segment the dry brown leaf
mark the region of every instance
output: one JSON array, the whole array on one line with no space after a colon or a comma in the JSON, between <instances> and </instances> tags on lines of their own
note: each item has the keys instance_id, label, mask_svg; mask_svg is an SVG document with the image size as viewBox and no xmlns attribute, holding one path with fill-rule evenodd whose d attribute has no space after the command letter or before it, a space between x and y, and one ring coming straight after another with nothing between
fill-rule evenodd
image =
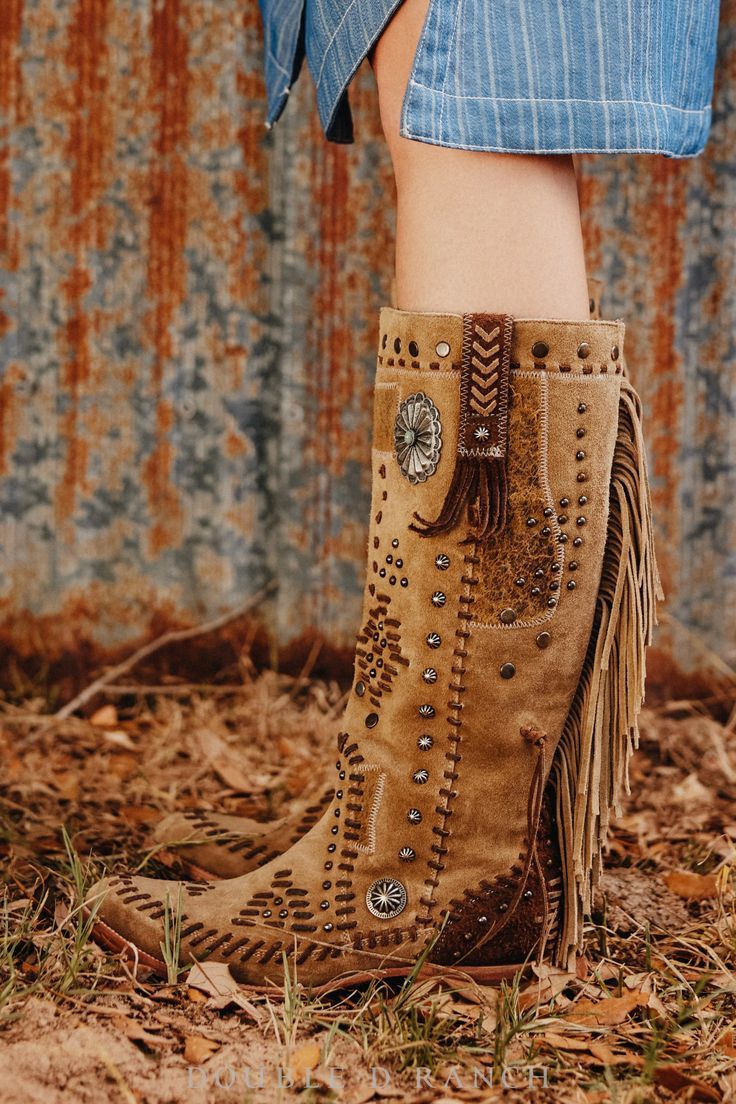
<instances>
[{"instance_id":1,"label":"dry brown leaf","mask_svg":"<svg viewBox=\"0 0 736 1104\"><path fill-rule=\"evenodd\" d=\"M128 751L132 751L136 750L136 746L128 734L124 731L120 729L106 729L103 734L103 739L109 743Z\"/></svg>"},{"instance_id":2,"label":"dry brown leaf","mask_svg":"<svg viewBox=\"0 0 736 1104\"><path fill-rule=\"evenodd\" d=\"M97 709L89 718L90 724L97 727L104 727L113 726L118 723L118 715L117 710L114 704L106 704Z\"/></svg>"},{"instance_id":3,"label":"dry brown leaf","mask_svg":"<svg viewBox=\"0 0 736 1104\"><path fill-rule=\"evenodd\" d=\"M184 1057L186 1061L192 1064L199 1064L205 1061L220 1049L220 1043L202 1036L189 1036L185 1038L184 1053Z\"/></svg>"},{"instance_id":4,"label":"dry brown leaf","mask_svg":"<svg viewBox=\"0 0 736 1104\"><path fill-rule=\"evenodd\" d=\"M725 1033L719 1040L716 1045L716 1049L721 1053L727 1056L736 1058L736 1028Z\"/></svg>"},{"instance_id":5,"label":"dry brown leaf","mask_svg":"<svg viewBox=\"0 0 736 1104\"><path fill-rule=\"evenodd\" d=\"M680 1092L687 1089L687 1099L692 1101L713 1102L717 1104L722 1098L718 1091L704 1082L691 1076L680 1066L670 1065L657 1068L654 1075L656 1083L666 1088L671 1092Z\"/></svg>"},{"instance_id":6,"label":"dry brown leaf","mask_svg":"<svg viewBox=\"0 0 736 1104\"><path fill-rule=\"evenodd\" d=\"M186 981L191 993L198 990L205 994L211 1008L220 1010L234 1003L254 1017L257 1017L256 1009L246 997L225 963L209 962L207 963L196 963L189 972ZM190 1000L197 999L190 996Z\"/></svg>"},{"instance_id":7,"label":"dry brown leaf","mask_svg":"<svg viewBox=\"0 0 736 1104\"><path fill-rule=\"evenodd\" d=\"M577 1038L573 1036L564 1036L551 1031L547 1031L539 1037L551 1047L568 1051L587 1051L591 1049L591 1045L590 1040L586 1039Z\"/></svg>"},{"instance_id":8,"label":"dry brown leaf","mask_svg":"<svg viewBox=\"0 0 736 1104\"><path fill-rule=\"evenodd\" d=\"M649 994L637 991L628 992L621 996L605 998L597 1002L589 999L583 999L576 1002L569 1011L569 1018L578 1023L588 1023L600 1026L614 1026L624 1022L630 1012L637 1008L647 1007L649 1000Z\"/></svg>"},{"instance_id":9,"label":"dry brown leaf","mask_svg":"<svg viewBox=\"0 0 736 1104\"><path fill-rule=\"evenodd\" d=\"M301 1080L307 1072L313 1070L319 1065L321 1053L320 1045L316 1041L312 1040L297 1047L290 1059L289 1066L295 1081Z\"/></svg>"},{"instance_id":10,"label":"dry brown leaf","mask_svg":"<svg viewBox=\"0 0 736 1104\"><path fill-rule=\"evenodd\" d=\"M702 875L687 871L670 871L664 877L665 883L671 892L680 897L690 899L705 899L717 897L717 880L714 874Z\"/></svg>"},{"instance_id":11,"label":"dry brown leaf","mask_svg":"<svg viewBox=\"0 0 736 1104\"><path fill-rule=\"evenodd\" d=\"M207 994L196 988L189 987L187 990L187 999L193 1003L205 1003L209 999Z\"/></svg>"}]
</instances>

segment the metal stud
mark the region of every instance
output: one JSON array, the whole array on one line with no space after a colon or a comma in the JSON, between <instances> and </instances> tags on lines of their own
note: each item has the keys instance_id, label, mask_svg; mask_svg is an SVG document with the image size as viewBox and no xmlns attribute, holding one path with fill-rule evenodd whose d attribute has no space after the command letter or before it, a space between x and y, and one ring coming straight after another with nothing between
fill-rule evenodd
<instances>
[{"instance_id":1,"label":"metal stud","mask_svg":"<svg viewBox=\"0 0 736 1104\"><path fill-rule=\"evenodd\" d=\"M560 501L560 506L564 508L566 508L569 506L570 502L569 498L565 496Z\"/></svg>"},{"instance_id":2,"label":"metal stud","mask_svg":"<svg viewBox=\"0 0 736 1104\"><path fill-rule=\"evenodd\" d=\"M433 737L427 734L426 735L422 735L418 738L417 743L419 750L424 751L430 750L433 745Z\"/></svg>"},{"instance_id":3,"label":"metal stud","mask_svg":"<svg viewBox=\"0 0 736 1104\"><path fill-rule=\"evenodd\" d=\"M393 548L397 548L399 546L399 542L398 538L394 538L391 543Z\"/></svg>"},{"instance_id":4,"label":"metal stud","mask_svg":"<svg viewBox=\"0 0 736 1104\"><path fill-rule=\"evenodd\" d=\"M500 669L500 674L502 678L507 680L513 678L516 672L514 664L507 662L502 665Z\"/></svg>"},{"instance_id":5,"label":"metal stud","mask_svg":"<svg viewBox=\"0 0 736 1104\"><path fill-rule=\"evenodd\" d=\"M334 864L332 860L329 860L324 863L324 869L328 871L332 869Z\"/></svg>"},{"instance_id":6,"label":"metal stud","mask_svg":"<svg viewBox=\"0 0 736 1104\"><path fill-rule=\"evenodd\" d=\"M536 360L543 360L549 355L549 346L543 341L536 341L531 349L532 355Z\"/></svg>"},{"instance_id":7,"label":"metal stud","mask_svg":"<svg viewBox=\"0 0 736 1104\"><path fill-rule=\"evenodd\" d=\"M544 526L541 530L541 534L545 537L550 535L551 534L551 530L549 526Z\"/></svg>"},{"instance_id":8,"label":"metal stud","mask_svg":"<svg viewBox=\"0 0 736 1104\"><path fill-rule=\"evenodd\" d=\"M400 585L405 588L408 586L408 578L404 577L402 577L400 581Z\"/></svg>"},{"instance_id":9,"label":"metal stud","mask_svg":"<svg viewBox=\"0 0 736 1104\"><path fill-rule=\"evenodd\" d=\"M582 402L578 404L577 412L581 414L585 413L587 410L587 404L583 402Z\"/></svg>"},{"instance_id":10,"label":"metal stud","mask_svg":"<svg viewBox=\"0 0 736 1104\"><path fill-rule=\"evenodd\" d=\"M288 917L288 910L286 909L281 909L278 914L280 918L284 919Z\"/></svg>"},{"instance_id":11,"label":"metal stud","mask_svg":"<svg viewBox=\"0 0 736 1104\"><path fill-rule=\"evenodd\" d=\"M381 342L381 346L384 350L385 349L387 344L387 334L383 334Z\"/></svg>"},{"instance_id":12,"label":"metal stud","mask_svg":"<svg viewBox=\"0 0 736 1104\"><path fill-rule=\"evenodd\" d=\"M557 603L557 599L554 597L550 597L547 602L547 604L549 608L553 608L555 607Z\"/></svg>"},{"instance_id":13,"label":"metal stud","mask_svg":"<svg viewBox=\"0 0 736 1104\"><path fill-rule=\"evenodd\" d=\"M567 584L567 589L569 590L573 590L576 588L576 584L575 580L569 580Z\"/></svg>"},{"instance_id":14,"label":"metal stud","mask_svg":"<svg viewBox=\"0 0 736 1104\"><path fill-rule=\"evenodd\" d=\"M419 706L418 712L421 717L426 718L433 718L435 715L435 709L431 704L425 703Z\"/></svg>"},{"instance_id":15,"label":"metal stud","mask_svg":"<svg viewBox=\"0 0 736 1104\"><path fill-rule=\"evenodd\" d=\"M397 354L401 352L401 340L397 337L394 341L394 350Z\"/></svg>"},{"instance_id":16,"label":"metal stud","mask_svg":"<svg viewBox=\"0 0 736 1104\"><path fill-rule=\"evenodd\" d=\"M332 886L332 882L328 880L324 880L322 884L322 888L325 890L329 890Z\"/></svg>"},{"instance_id":17,"label":"metal stud","mask_svg":"<svg viewBox=\"0 0 736 1104\"><path fill-rule=\"evenodd\" d=\"M265 909L262 914L264 918L270 918L272 914L272 910L270 909Z\"/></svg>"},{"instance_id":18,"label":"metal stud","mask_svg":"<svg viewBox=\"0 0 736 1104\"><path fill-rule=\"evenodd\" d=\"M397 558L396 561L396 567L399 569L403 567L404 566L403 561L401 558Z\"/></svg>"},{"instance_id":19,"label":"metal stud","mask_svg":"<svg viewBox=\"0 0 736 1104\"><path fill-rule=\"evenodd\" d=\"M567 543L568 539L568 535L564 532L559 535L558 539L558 543L563 543L561 544Z\"/></svg>"},{"instance_id":20,"label":"metal stud","mask_svg":"<svg viewBox=\"0 0 736 1104\"><path fill-rule=\"evenodd\" d=\"M538 634L536 638L536 644L540 649L544 649L548 647L551 641L551 635L548 631L543 631Z\"/></svg>"},{"instance_id":21,"label":"metal stud","mask_svg":"<svg viewBox=\"0 0 736 1104\"><path fill-rule=\"evenodd\" d=\"M320 902L320 909L324 911L330 908L330 901L325 900L325 901Z\"/></svg>"},{"instance_id":22,"label":"metal stud","mask_svg":"<svg viewBox=\"0 0 736 1104\"><path fill-rule=\"evenodd\" d=\"M327 849L329 853L334 853L336 849L336 844L332 843L330 844L329 844Z\"/></svg>"},{"instance_id":23,"label":"metal stud","mask_svg":"<svg viewBox=\"0 0 736 1104\"><path fill-rule=\"evenodd\" d=\"M393 563L393 556L389 553L386 557L386 563L391 564Z\"/></svg>"},{"instance_id":24,"label":"metal stud","mask_svg":"<svg viewBox=\"0 0 736 1104\"><path fill-rule=\"evenodd\" d=\"M407 816L408 821L413 824L417 824L421 822L422 818L421 811L415 808L413 808L408 811Z\"/></svg>"},{"instance_id":25,"label":"metal stud","mask_svg":"<svg viewBox=\"0 0 736 1104\"><path fill-rule=\"evenodd\" d=\"M332 835L337 835L339 830L337 825L333 825L330 830Z\"/></svg>"},{"instance_id":26,"label":"metal stud","mask_svg":"<svg viewBox=\"0 0 736 1104\"><path fill-rule=\"evenodd\" d=\"M399 859L403 862L413 862L416 858L416 853L413 848L406 846L399 849Z\"/></svg>"},{"instance_id":27,"label":"metal stud","mask_svg":"<svg viewBox=\"0 0 736 1104\"><path fill-rule=\"evenodd\" d=\"M411 356L415 358L419 356L419 347L415 341L410 341L408 346L408 350Z\"/></svg>"},{"instance_id":28,"label":"metal stud","mask_svg":"<svg viewBox=\"0 0 736 1104\"><path fill-rule=\"evenodd\" d=\"M620 350L618 345L614 345L611 350L611 359L614 361L618 361L620 354Z\"/></svg>"},{"instance_id":29,"label":"metal stud","mask_svg":"<svg viewBox=\"0 0 736 1104\"><path fill-rule=\"evenodd\" d=\"M578 501L579 505L583 506L587 504L588 503L588 499L586 495L580 495L578 499Z\"/></svg>"},{"instance_id":30,"label":"metal stud","mask_svg":"<svg viewBox=\"0 0 736 1104\"><path fill-rule=\"evenodd\" d=\"M397 579L395 575L391 575L389 579L389 582L392 586L396 584Z\"/></svg>"},{"instance_id":31,"label":"metal stud","mask_svg":"<svg viewBox=\"0 0 736 1104\"><path fill-rule=\"evenodd\" d=\"M544 517L547 518L554 516L554 509L548 506L544 508L543 513Z\"/></svg>"},{"instance_id":32,"label":"metal stud","mask_svg":"<svg viewBox=\"0 0 736 1104\"><path fill-rule=\"evenodd\" d=\"M579 547L583 544L583 540L582 537L577 536L579 537L574 538L573 543L574 547Z\"/></svg>"},{"instance_id":33,"label":"metal stud","mask_svg":"<svg viewBox=\"0 0 736 1104\"><path fill-rule=\"evenodd\" d=\"M436 683L438 676L437 671L433 668L428 668L423 670L422 677L424 682L428 684L432 684Z\"/></svg>"},{"instance_id":34,"label":"metal stud","mask_svg":"<svg viewBox=\"0 0 736 1104\"><path fill-rule=\"evenodd\" d=\"M584 526L587 522L587 519L583 516L579 516L577 519L577 525L580 527Z\"/></svg>"},{"instance_id":35,"label":"metal stud","mask_svg":"<svg viewBox=\"0 0 736 1104\"><path fill-rule=\"evenodd\" d=\"M516 611L511 608L504 608L500 614L500 622L507 625L513 623L516 619Z\"/></svg>"},{"instance_id":36,"label":"metal stud","mask_svg":"<svg viewBox=\"0 0 736 1104\"><path fill-rule=\"evenodd\" d=\"M534 597L538 597L541 593L541 589L537 586L536 586L531 589L531 595Z\"/></svg>"},{"instance_id":37,"label":"metal stud","mask_svg":"<svg viewBox=\"0 0 736 1104\"><path fill-rule=\"evenodd\" d=\"M440 608L444 606L446 602L446 596L442 591L438 591L433 594L431 599L432 603L435 607Z\"/></svg>"},{"instance_id":38,"label":"metal stud","mask_svg":"<svg viewBox=\"0 0 736 1104\"><path fill-rule=\"evenodd\" d=\"M537 519L533 517L529 517L526 522L527 526L532 527L536 526L537 522Z\"/></svg>"},{"instance_id":39,"label":"metal stud","mask_svg":"<svg viewBox=\"0 0 736 1104\"><path fill-rule=\"evenodd\" d=\"M450 560L448 556L443 553L439 553L435 558L435 566L440 570L447 570L450 565Z\"/></svg>"},{"instance_id":40,"label":"metal stud","mask_svg":"<svg viewBox=\"0 0 736 1104\"><path fill-rule=\"evenodd\" d=\"M412 779L413 782L418 785L423 785L427 783L429 779L429 772L425 769L420 769L413 772Z\"/></svg>"},{"instance_id":41,"label":"metal stud","mask_svg":"<svg viewBox=\"0 0 736 1104\"><path fill-rule=\"evenodd\" d=\"M568 516L564 514L560 514L557 519L560 525L562 525L566 524L568 520Z\"/></svg>"},{"instance_id":42,"label":"metal stud","mask_svg":"<svg viewBox=\"0 0 736 1104\"><path fill-rule=\"evenodd\" d=\"M543 578L545 573L543 568L540 567L535 570L534 574L536 578Z\"/></svg>"},{"instance_id":43,"label":"metal stud","mask_svg":"<svg viewBox=\"0 0 736 1104\"><path fill-rule=\"evenodd\" d=\"M515 581L516 585L520 587L524 587L526 583L526 579L524 577L520 576Z\"/></svg>"},{"instance_id":44,"label":"metal stud","mask_svg":"<svg viewBox=\"0 0 736 1104\"><path fill-rule=\"evenodd\" d=\"M586 454L584 450L581 449L576 452L576 460L581 461L585 458Z\"/></svg>"},{"instance_id":45,"label":"metal stud","mask_svg":"<svg viewBox=\"0 0 736 1104\"><path fill-rule=\"evenodd\" d=\"M577 570L578 566L578 565L577 561L571 560L568 565L568 570L573 571Z\"/></svg>"},{"instance_id":46,"label":"metal stud","mask_svg":"<svg viewBox=\"0 0 736 1104\"><path fill-rule=\"evenodd\" d=\"M365 721L365 726L370 729L376 726L380 718L376 712L372 712L366 716Z\"/></svg>"},{"instance_id":47,"label":"metal stud","mask_svg":"<svg viewBox=\"0 0 736 1104\"><path fill-rule=\"evenodd\" d=\"M591 351L590 345L586 342L582 342L578 347L577 352L578 357L582 359L586 358L590 355Z\"/></svg>"},{"instance_id":48,"label":"metal stud","mask_svg":"<svg viewBox=\"0 0 736 1104\"><path fill-rule=\"evenodd\" d=\"M441 341L436 344L435 351L439 357L443 358L448 356L450 352L450 345L445 341Z\"/></svg>"},{"instance_id":49,"label":"metal stud","mask_svg":"<svg viewBox=\"0 0 736 1104\"><path fill-rule=\"evenodd\" d=\"M558 580L554 579L549 584L549 589L552 591L557 591L560 585Z\"/></svg>"},{"instance_id":50,"label":"metal stud","mask_svg":"<svg viewBox=\"0 0 736 1104\"><path fill-rule=\"evenodd\" d=\"M331 932L333 929L333 924L331 923L327 923L323 925L323 930L326 932Z\"/></svg>"},{"instance_id":51,"label":"metal stud","mask_svg":"<svg viewBox=\"0 0 736 1104\"><path fill-rule=\"evenodd\" d=\"M524 891L523 895L524 899L530 900L533 896L533 891L530 889L528 889Z\"/></svg>"},{"instance_id":52,"label":"metal stud","mask_svg":"<svg viewBox=\"0 0 736 1104\"><path fill-rule=\"evenodd\" d=\"M365 683L360 679L355 686L355 692L357 696L362 697L365 693L366 688Z\"/></svg>"},{"instance_id":53,"label":"metal stud","mask_svg":"<svg viewBox=\"0 0 736 1104\"><path fill-rule=\"evenodd\" d=\"M429 647L435 649L441 646L441 638L439 634L435 632L430 632L426 638L426 642Z\"/></svg>"},{"instance_id":54,"label":"metal stud","mask_svg":"<svg viewBox=\"0 0 736 1104\"><path fill-rule=\"evenodd\" d=\"M384 877L373 882L366 893L366 905L370 913L378 919L391 919L401 913L407 905L407 891L403 884L395 878Z\"/></svg>"},{"instance_id":55,"label":"metal stud","mask_svg":"<svg viewBox=\"0 0 736 1104\"><path fill-rule=\"evenodd\" d=\"M562 569L560 563L556 562L551 565L551 568L550 568L552 572L558 572Z\"/></svg>"}]
</instances>

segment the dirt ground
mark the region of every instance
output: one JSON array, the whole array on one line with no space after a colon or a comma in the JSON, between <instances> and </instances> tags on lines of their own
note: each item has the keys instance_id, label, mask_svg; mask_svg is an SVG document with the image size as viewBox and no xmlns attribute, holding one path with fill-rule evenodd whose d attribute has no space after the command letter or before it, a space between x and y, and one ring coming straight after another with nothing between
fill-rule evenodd
<instances>
[{"instance_id":1,"label":"dirt ground","mask_svg":"<svg viewBox=\"0 0 736 1104\"><path fill-rule=\"evenodd\" d=\"M176 808L203 806L266 819L282 810L318 776L320 760L330 755L344 691L335 684L254 672L244 663L226 683L195 687L167 679L157 686L117 685L96 698L90 718L55 719L44 695L24 684L0 701L0 853L4 899L0 904L0 1097L5 1104L132 1102L361 1101L393 1098L412 1102L502 1099L569 1102L736 1101L736 714L728 703L671 702L643 715L641 747L632 765L632 790L611 840L609 864L588 932L586 959L575 974L538 966L534 980L498 989L420 981L315 999L293 983L284 999L255 994L212 971L186 977L177 985L163 985L97 949L77 908L81 892L104 868L163 872L147 842L147 831L159 816Z\"/></svg>"}]
</instances>

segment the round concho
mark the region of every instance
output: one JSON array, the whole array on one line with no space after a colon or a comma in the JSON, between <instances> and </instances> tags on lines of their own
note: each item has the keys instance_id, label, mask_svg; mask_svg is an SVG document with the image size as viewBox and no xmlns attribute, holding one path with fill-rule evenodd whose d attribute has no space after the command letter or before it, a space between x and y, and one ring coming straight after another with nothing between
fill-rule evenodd
<instances>
[{"instance_id":1,"label":"round concho","mask_svg":"<svg viewBox=\"0 0 736 1104\"><path fill-rule=\"evenodd\" d=\"M380 919L392 919L403 911L407 903L407 891L403 884L395 878L385 877L377 880L368 888L366 895L366 904L369 911L372 915Z\"/></svg>"},{"instance_id":2,"label":"round concho","mask_svg":"<svg viewBox=\"0 0 736 1104\"><path fill-rule=\"evenodd\" d=\"M439 460L442 444L440 414L433 402L422 391L409 396L400 403L394 426L394 441L396 457L402 474L413 484L424 482L435 472Z\"/></svg>"}]
</instances>

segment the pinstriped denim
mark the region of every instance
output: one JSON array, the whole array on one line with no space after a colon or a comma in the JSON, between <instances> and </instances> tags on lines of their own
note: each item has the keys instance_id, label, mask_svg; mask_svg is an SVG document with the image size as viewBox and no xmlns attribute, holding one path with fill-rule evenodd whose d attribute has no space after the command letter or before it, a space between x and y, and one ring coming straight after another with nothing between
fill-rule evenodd
<instances>
[{"instance_id":1,"label":"pinstriped denim","mask_svg":"<svg viewBox=\"0 0 736 1104\"><path fill-rule=\"evenodd\" d=\"M401 128L406 137L457 148L514 152L660 152L674 156L693 156L704 147L710 125L719 0L431 0L404 99ZM316 86L319 111L328 139L352 142L353 134L347 91L350 80L401 0L260 0L264 20L266 81L269 99L268 123L278 119L305 55Z\"/></svg>"}]
</instances>

